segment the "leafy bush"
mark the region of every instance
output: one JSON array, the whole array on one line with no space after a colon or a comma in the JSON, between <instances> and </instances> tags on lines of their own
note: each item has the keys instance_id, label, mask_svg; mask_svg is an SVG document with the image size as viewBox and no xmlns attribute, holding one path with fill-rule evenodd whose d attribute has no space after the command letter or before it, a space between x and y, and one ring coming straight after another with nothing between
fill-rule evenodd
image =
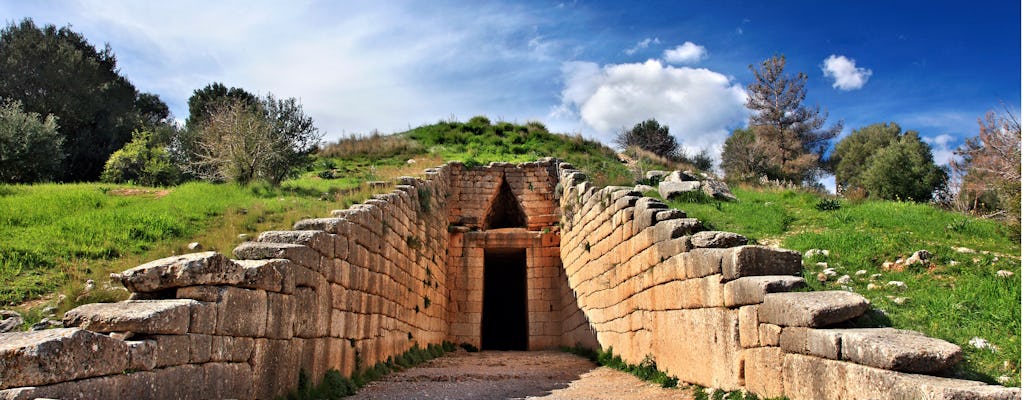
<instances>
[{"instance_id":1,"label":"leafy bush","mask_svg":"<svg viewBox=\"0 0 1024 400\"><path fill-rule=\"evenodd\" d=\"M170 186L180 183L182 176L182 172L175 164L166 148L154 142L152 133L148 131L135 131L132 135L132 140L119 150L113 153L105 164L101 178L102 182L117 183L133 183L145 186Z\"/></svg>"},{"instance_id":2,"label":"leafy bush","mask_svg":"<svg viewBox=\"0 0 1024 400\"><path fill-rule=\"evenodd\" d=\"M20 101L9 101L0 105L0 182L11 183L26 183L51 180L57 178L61 170L61 163L64 157L61 146L64 138L58 133L57 119L51 114L43 118L38 114L23 111Z\"/></svg>"},{"instance_id":3,"label":"leafy bush","mask_svg":"<svg viewBox=\"0 0 1024 400\"><path fill-rule=\"evenodd\" d=\"M815 208L819 211L832 211L841 209L841 204L838 199L830 198L823 198L816 203Z\"/></svg>"}]
</instances>

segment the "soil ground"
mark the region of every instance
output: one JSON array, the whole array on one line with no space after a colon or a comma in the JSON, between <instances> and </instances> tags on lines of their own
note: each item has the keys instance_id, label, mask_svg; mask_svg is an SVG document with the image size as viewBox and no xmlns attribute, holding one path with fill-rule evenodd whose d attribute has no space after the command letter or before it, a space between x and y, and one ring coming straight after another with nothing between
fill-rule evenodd
<instances>
[{"instance_id":1,"label":"soil ground","mask_svg":"<svg viewBox=\"0 0 1024 400\"><path fill-rule=\"evenodd\" d=\"M460 350L407 370L391 374L379 381L370 383L350 399L435 399L458 400L538 399L553 400L587 399L662 400L679 399L692 400L692 391L675 388L668 389L640 380L632 375L605 367L600 367L586 359L567 353L552 351L525 352L519 351L490 351L471 353Z\"/></svg>"}]
</instances>

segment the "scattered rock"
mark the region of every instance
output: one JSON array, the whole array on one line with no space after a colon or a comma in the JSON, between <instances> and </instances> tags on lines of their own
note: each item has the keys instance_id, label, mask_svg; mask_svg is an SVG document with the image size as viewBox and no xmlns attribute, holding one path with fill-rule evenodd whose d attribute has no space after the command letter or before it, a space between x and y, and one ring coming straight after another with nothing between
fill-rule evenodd
<instances>
[{"instance_id":1,"label":"scattered rock","mask_svg":"<svg viewBox=\"0 0 1024 400\"><path fill-rule=\"evenodd\" d=\"M250 235L244 233L238 235L237 238L242 241L250 241L251 239Z\"/></svg>"},{"instance_id":2,"label":"scattered rock","mask_svg":"<svg viewBox=\"0 0 1024 400\"><path fill-rule=\"evenodd\" d=\"M817 262L819 263L815 263L815 266L819 268L828 269L828 263L824 262Z\"/></svg>"},{"instance_id":3,"label":"scattered rock","mask_svg":"<svg viewBox=\"0 0 1024 400\"><path fill-rule=\"evenodd\" d=\"M843 275L836 280L837 283L841 285L848 285L851 283L852 279L849 275Z\"/></svg>"},{"instance_id":4,"label":"scattered rock","mask_svg":"<svg viewBox=\"0 0 1024 400\"><path fill-rule=\"evenodd\" d=\"M1014 273L1010 271L1004 270L1000 270L996 272L996 275L1001 278L1008 278L1014 275Z\"/></svg>"},{"instance_id":5,"label":"scattered rock","mask_svg":"<svg viewBox=\"0 0 1024 400\"><path fill-rule=\"evenodd\" d=\"M417 161L414 159L408 159L406 162L407 165L412 165L416 164Z\"/></svg>"},{"instance_id":6,"label":"scattered rock","mask_svg":"<svg viewBox=\"0 0 1024 400\"><path fill-rule=\"evenodd\" d=\"M869 283L866 287L867 290L876 290L880 288L881 287L873 283Z\"/></svg>"},{"instance_id":7,"label":"scattered rock","mask_svg":"<svg viewBox=\"0 0 1024 400\"><path fill-rule=\"evenodd\" d=\"M91 291L95 289L95 281L91 279L90 279L86 281L84 285L84 289L86 292Z\"/></svg>"},{"instance_id":8,"label":"scattered rock","mask_svg":"<svg viewBox=\"0 0 1024 400\"><path fill-rule=\"evenodd\" d=\"M818 273L817 276L817 280L822 283L826 282L828 279L827 275L826 275L823 273Z\"/></svg>"},{"instance_id":9,"label":"scattered rock","mask_svg":"<svg viewBox=\"0 0 1024 400\"><path fill-rule=\"evenodd\" d=\"M0 333L12 332L18 329L24 322L22 316L17 312L9 310L0 310Z\"/></svg>"},{"instance_id":10,"label":"scattered rock","mask_svg":"<svg viewBox=\"0 0 1024 400\"><path fill-rule=\"evenodd\" d=\"M897 305L901 305L905 304L908 299L904 297L887 296L887 298Z\"/></svg>"},{"instance_id":11,"label":"scattered rock","mask_svg":"<svg viewBox=\"0 0 1024 400\"><path fill-rule=\"evenodd\" d=\"M663 177L663 182L667 181L670 182L695 182L700 181L698 177L694 175L689 171L680 171L676 170Z\"/></svg>"},{"instance_id":12,"label":"scattered rock","mask_svg":"<svg viewBox=\"0 0 1024 400\"><path fill-rule=\"evenodd\" d=\"M666 175L670 174L666 171L658 170L650 170L652 171L647 171L645 174L645 179L649 181L653 178L657 177L658 178L663 180Z\"/></svg>"},{"instance_id":13,"label":"scattered rock","mask_svg":"<svg viewBox=\"0 0 1024 400\"><path fill-rule=\"evenodd\" d=\"M658 189L660 195L667 200L677 197L686 193L696 191L700 189L700 182L694 181L679 182L671 181L664 181L659 184Z\"/></svg>"},{"instance_id":14,"label":"scattered rock","mask_svg":"<svg viewBox=\"0 0 1024 400\"><path fill-rule=\"evenodd\" d=\"M716 199L728 201L733 201L737 200L736 196L731 191L727 184L721 181L708 179L701 182L701 190L703 190L705 194Z\"/></svg>"},{"instance_id":15,"label":"scattered rock","mask_svg":"<svg viewBox=\"0 0 1024 400\"><path fill-rule=\"evenodd\" d=\"M202 250L203 246L198 242L194 242L190 243L186 246L188 250L197 251Z\"/></svg>"},{"instance_id":16,"label":"scattered rock","mask_svg":"<svg viewBox=\"0 0 1024 400\"><path fill-rule=\"evenodd\" d=\"M871 280L876 280L881 278L883 276L880 274L872 274L870 277Z\"/></svg>"},{"instance_id":17,"label":"scattered rock","mask_svg":"<svg viewBox=\"0 0 1024 400\"><path fill-rule=\"evenodd\" d=\"M918 250L905 260L904 265L908 266L917 264L928 265L930 261L932 254L926 250Z\"/></svg>"},{"instance_id":18,"label":"scattered rock","mask_svg":"<svg viewBox=\"0 0 1024 400\"><path fill-rule=\"evenodd\" d=\"M60 328L64 327L60 321L52 320L48 318L44 318L39 322L31 326L30 331L37 331L54 328Z\"/></svg>"},{"instance_id":19,"label":"scattered rock","mask_svg":"<svg viewBox=\"0 0 1024 400\"><path fill-rule=\"evenodd\" d=\"M896 264L892 262L888 261L887 261L882 264L881 269L885 271L889 271L896 270Z\"/></svg>"},{"instance_id":20,"label":"scattered rock","mask_svg":"<svg viewBox=\"0 0 1024 400\"><path fill-rule=\"evenodd\" d=\"M889 281L886 286L894 287L900 289L906 289L907 285L902 281Z\"/></svg>"},{"instance_id":21,"label":"scattered rock","mask_svg":"<svg viewBox=\"0 0 1024 400\"><path fill-rule=\"evenodd\" d=\"M829 250L823 249L810 249L805 252L804 257L805 258L811 258L817 256L829 256L830 254Z\"/></svg>"},{"instance_id":22,"label":"scattered rock","mask_svg":"<svg viewBox=\"0 0 1024 400\"><path fill-rule=\"evenodd\" d=\"M996 381L999 383L1004 385L1009 383L1013 379L1008 376L1004 375L1002 375L998 377L997 376Z\"/></svg>"},{"instance_id":23,"label":"scattered rock","mask_svg":"<svg viewBox=\"0 0 1024 400\"><path fill-rule=\"evenodd\" d=\"M997 352L998 348L985 339L978 337L974 337L969 340L968 344L978 349L987 349L993 352Z\"/></svg>"},{"instance_id":24,"label":"scattered rock","mask_svg":"<svg viewBox=\"0 0 1024 400\"><path fill-rule=\"evenodd\" d=\"M952 247L953 250L959 253L975 253L976 251L972 249L964 247L954 247L956 246Z\"/></svg>"},{"instance_id":25,"label":"scattered rock","mask_svg":"<svg viewBox=\"0 0 1024 400\"><path fill-rule=\"evenodd\" d=\"M833 277L837 276L837 272L836 271L834 268L826 268L821 272L823 273L827 276L829 277Z\"/></svg>"},{"instance_id":26,"label":"scattered rock","mask_svg":"<svg viewBox=\"0 0 1024 400\"><path fill-rule=\"evenodd\" d=\"M855 276L857 276L859 277L867 274L867 271L865 270L859 270L855 272Z\"/></svg>"},{"instance_id":27,"label":"scattered rock","mask_svg":"<svg viewBox=\"0 0 1024 400\"><path fill-rule=\"evenodd\" d=\"M51 316L55 315L58 309L56 306L48 306L42 309L42 311L43 315L47 316Z\"/></svg>"},{"instance_id":28,"label":"scattered rock","mask_svg":"<svg viewBox=\"0 0 1024 400\"><path fill-rule=\"evenodd\" d=\"M950 266L955 266L959 264L959 262L955 260L950 260L948 264Z\"/></svg>"}]
</instances>

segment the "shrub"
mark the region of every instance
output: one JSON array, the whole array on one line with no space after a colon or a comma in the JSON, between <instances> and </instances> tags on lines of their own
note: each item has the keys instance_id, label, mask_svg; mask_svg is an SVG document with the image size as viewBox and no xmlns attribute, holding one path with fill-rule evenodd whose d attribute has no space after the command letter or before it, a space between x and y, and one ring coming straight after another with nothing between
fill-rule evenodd
<instances>
[{"instance_id":1,"label":"shrub","mask_svg":"<svg viewBox=\"0 0 1024 400\"><path fill-rule=\"evenodd\" d=\"M26 183L51 180L58 177L64 155L62 148L63 137L58 133L57 119L51 115L42 118L39 114L23 111L20 103L13 100L0 105L0 182L9 183Z\"/></svg>"},{"instance_id":2,"label":"shrub","mask_svg":"<svg viewBox=\"0 0 1024 400\"><path fill-rule=\"evenodd\" d=\"M152 133L147 131L134 131L132 135L132 140L119 150L113 153L107 161L101 176L101 181L113 183L133 183L145 186L170 186L180 183L183 174L173 161L167 149L154 142Z\"/></svg>"},{"instance_id":3,"label":"shrub","mask_svg":"<svg viewBox=\"0 0 1024 400\"><path fill-rule=\"evenodd\" d=\"M841 209L841 204L838 199L830 198L823 198L816 203L815 208L820 211L832 211Z\"/></svg>"}]
</instances>

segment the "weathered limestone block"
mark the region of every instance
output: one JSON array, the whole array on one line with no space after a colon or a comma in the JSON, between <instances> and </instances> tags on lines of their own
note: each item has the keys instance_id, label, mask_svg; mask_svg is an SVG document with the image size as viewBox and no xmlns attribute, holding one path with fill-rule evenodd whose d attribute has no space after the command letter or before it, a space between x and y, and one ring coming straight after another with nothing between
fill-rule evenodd
<instances>
[{"instance_id":1,"label":"weathered limestone block","mask_svg":"<svg viewBox=\"0 0 1024 400\"><path fill-rule=\"evenodd\" d=\"M284 259L263 259L261 260L233 260L243 267L243 279L237 286L245 288L265 290L269 292L277 292L289 294L294 290L295 284L294 265L290 260Z\"/></svg>"},{"instance_id":2,"label":"weathered limestone block","mask_svg":"<svg viewBox=\"0 0 1024 400\"><path fill-rule=\"evenodd\" d=\"M169 299L165 300L129 300L116 303L95 303L82 305L65 313L63 321L66 327L80 327L91 331L104 333L109 332L130 332L146 334L183 334L189 331L190 307L199 305L197 301L185 299Z\"/></svg>"},{"instance_id":3,"label":"weathered limestone block","mask_svg":"<svg viewBox=\"0 0 1024 400\"><path fill-rule=\"evenodd\" d=\"M140 371L146 371L151 370L156 367L156 360L155 355L157 347L157 341L150 339L135 341L124 341L128 348L128 356L129 360L127 368L131 370Z\"/></svg>"},{"instance_id":4,"label":"weathered limestone block","mask_svg":"<svg viewBox=\"0 0 1024 400\"><path fill-rule=\"evenodd\" d=\"M295 298L293 295L267 292L267 316L265 337L273 339L289 339L294 335L293 330L297 313ZM305 313L309 310L301 310Z\"/></svg>"},{"instance_id":5,"label":"weathered limestone block","mask_svg":"<svg viewBox=\"0 0 1024 400\"><path fill-rule=\"evenodd\" d=\"M660 221L655 225L654 240L657 242L681 237L687 235L691 235L701 230L702 226L701 222L695 218L679 218Z\"/></svg>"},{"instance_id":6,"label":"weathered limestone block","mask_svg":"<svg viewBox=\"0 0 1024 400\"><path fill-rule=\"evenodd\" d=\"M707 195L716 199L728 201L733 201L737 200L736 196L731 191L727 184L721 181L709 179L701 182L701 190Z\"/></svg>"},{"instance_id":7,"label":"weathered limestone block","mask_svg":"<svg viewBox=\"0 0 1024 400\"><path fill-rule=\"evenodd\" d=\"M1020 388L1010 388L994 385L986 385L980 382L936 377L892 371L811 356L795 354L786 354L783 366L783 378L786 395L793 400L812 399L863 399L896 400L908 399L975 400L1001 400L1020 399Z\"/></svg>"},{"instance_id":8,"label":"weathered limestone block","mask_svg":"<svg viewBox=\"0 0 1024 400\"><path fill-rule=\"evenodd\" d=\"M747 305L739 308L738 318L739 324L739 335L740 345L745 348L757 347L759 344L759 326L757 316L757 305Z\"/></svg>"},{"instance_id":9,"label":"weathered limestone block","mask_svg":"<svg viewBox=\"0 0 1024 400\"><path fill-rule=\"evenodd\" d=\"M758 329L759 342L761 346L780 346L782 327L772 324L759 324Z\"/></svg>"},{"instance_id":10,"label":"weathered limestone block","mask_svg":"<svg viewBox=\"0 0 1024 400\"><path fill-rule=\"evenodd\" d=\"M197 364L209 362L211 360L212 342L212 336L204 334L188 334L187 336L190 342L189 349L190 350L188 363L192 364Z\"/></svg>"},{"instance_id":11,"label":"weathered limestone block","mask_svg":"<svg viewBox=\"0 0 1024 400\"><path fill-rule=\"evenodd\" d=\"M325 257L334 257L335 246L334 242L334 234L329 233L322 230L287 230L285 231L265 231L259 235L256 242L297 244L306 246L315 250Z\"/></svg>"},{"instance_id":12,"label":"weathered limestone block","mask_svg":"<svg viewBox=\"0 0 1024 400\"><path fill-rule=\"evenodd\" d=\"M59 328L32 332L20 332L0 334L0 377L0 389L24 386L36 386L103 375L121 373L128 365L128 346L122 341L78 328Z\"/></svg>"},{"instance_id":13,"label":"weathered limestone block","mask_svg":"<svg viewBox=\"0 0 1024 400\"><path fill-rule=\"evenodd\" d=\"M303 245L279 243L245 242L234 249L233 253L236 258L253 260L272 259L287 259L295 263L318 272L320 265L320 254L309 247Z\"/></svg>"},{"instance_id":14,"label":"weathered limestone block","mask_svg":"<svg viewBox=\"0 0 1024 400\"><path fill-rule=\"evenodd\" d=\"M326 284L316 289L304 286L297 287L294 295L296 311L293 326L293 335L298 337L309 338L327 336L329 332L331 315L331 298L329 285Z\"/></svg>"},{"instance_id":15,"label":"weathered limestone block","mask_svg":"<svg viewBox=\"0 0 1024 400\"><path fill-rule=\"evenodd\" d=\"M780 337L780 346L785 352L811 355L831 359L840 359L842 348L841 336L839 330L815 329L800 327L784 327Z\"/></svg>"},{"instance_id":16,"label":"weathered limestone block","mask_svg":"<svg viewBox=\"0 0 1024 400\"><path fill-rule=\"evenodd\" d=\"M953 366L962 359L962 351L959 346L939 339L927 337L916 333L882 331L878 330L861 330L843 334L843 358L860 364L899 371L922 373L937 372Z\"/></svg>"},{"instance_id":17,"label":"weathered limestone block","mask_svg":"<svg viewBox=\"0 0 1024 400\"><path fill-rule=\"evenodd\" d=\"M161 368L171 366L188 364L191 356L191 339L186 335L155 335L150 337L156 342L156 348L154 354L155 365L154 368Z\"/></svg>"},{"instance_id":18,"label":"weathered limestone block","mask_svg":"<svg viewBox=\"0 0 1024 400\"><path fill-rule=\"evenodd\" d=\"M743 350L744 368L744 384L746 389L757 394L763 398L769 398L782 397L784 393L783 374L783 363L785 354L777 347L763 347Z\"/></svg>"},{"instance_id":19,"label":"weathered limestone block","mask_svg":"<svg viewBox=\"0 0 1024 400\"><path fill-rule=\"evenodd\" d=\"M765 295L769 293L788 292L803 287L807 284L803 278L794 276L752 276L750 277L744 277L728 282L724 285L724 298L726 307L734 307L753 304L758 304L762 302Z\"/></svg>"},{"instance_id":20,"label":"weathered limestone block","mask_svg":"<svg viewBox=\"0 0 1024 400\"><path fill-rule=\"evenodd\" d=\"M663 198L671 200L686 193L699 191L701 187L701 183L697 181L687 181L683 182L667 181L663 181L659 183L658 188L659 193Z\"/></svg>"},{"instance_id":21,"label":"weathered limestone block","mask_svg":"<svg viewBox=\"0 0 1024 400\"><path fill-rule=\"evenodd\" d=\"M332 218L318 218L301 220L295 223L293 227L294 230L319 230L338 235L347 235L352 222L345 218L339 218L344 216L348 216L351 210L339 210L331 213L336 216Z\"/></svg>"},{"instance_id":22,"label":"weathered limestone block","mask_svg":"<svg viewBox=\"0 0 1024 400\"><path fill-rule=\"evenodd\" d=\"M254 344L256 339L242 337L220 336L211 336L211 347L210 360L213 362L247 362L252 355Z\"/></svg>"},{"instance_id":23,"label":"weathered limestone block","mask_svg":"<svg viewBox=\"0 0 1024 400\"><path fill-rule=\"evenodd\" d=\"M252 366L244 362L222 363L214 362L201 365L204 370L204 378L203 385L208 393L206 398L217 399L226 399L230 398L239 399L244 399L253 398L253 390L254 386Z\"/></svg>"},{"instance_id":24,"label":"weathered limestone block","mask_svg":"<svg viewBox=\"0 0 1024 400\"><path fill-rule=\"evenodd\" d=\"M701 231L693 234L690 239L694 248L727 248L746 245L748 241L746 237L732 232L712 231Z\"/></svg>"},{"instance_id":25,"label":"weathered limestone block","mask_svg":"<svg viewBox=\"0 0 1024 400\"><path fill-rule=\"evenodd\" d=\"M672 182L689 182L698 181L699 177L695 176L691 171L684 171L676 170L671 172L664 177L663 181Z\"/></svg>"},{"instance_id":26,"label":"weathered limestone block","mask_svg":"<svg viewBox=\"0 0 1024 400\"><path fill-rule=\"evenodd\" d=\"M822 291L818 292L782 293L774 293L765 295L764 301L759 309L759 321L782 326L799 327L821 327L850 320L863 314L869 307L868 301L862 296L855 293L843 291Z\"/></svg>"},{"instance_id":27,"label":"weathered limestone block","mask_svg":"<svg viewBox=\"0 0 1024 400\"><path fill-rule=\"evenodd\" d=\"M252 381L254 385L253 398L262 399L272 399L285 394L297 384L300 365L301 347L297 341L291 340L256 339L254 344L253 353L249 363L252 368Z\"/></svg>"},{"instance_id":28,"label":"weathered limestone block","mask_svg":"<svg viewBox=\"0 0 1024 400\"><path fill-rule=\"evenodd\" d=\"M700 309L668 311L651 313L652 325L651 331L657 333L652 338L652 347L644 351L654 354L659 367L683 381L729 390L734 390L740 388L740 350L738 334L738 320L736 311L720 308L704 308ZM602 336L600 329L598 335L599 341ZM601 344L607 347L605 341L601 340Z\"/></svg>"},{"instance_id":29,"label":"weathered limestone block","mask_svg":"<svg viewBox=\"0 0 1024 400\"><path fill-rule=\"evenodd\" d=\"M732 256L723 259L722 266L723 282L746 276L781 275L799 275L802 271L802 258L800 253L794 251L760 246L747 245L730 249Z\"/></svg>"},{"instance_id":30,"label":"weathered limestone block","mask_svg":"<svg viewBox=\"0 0 1024 400\"><path fill-rule=\"evenodd\" d=\"M242 279L243 274L242 267L216 252L202 252L164 258L157 260L129 269L118 274L111 274L111 279L121 283L131 292L151 292L180 287L199 285L233 285L239 283Z\"/></svg>"},{"instance_id":31,"label":"weathered limestone block","mask_svg":"<svg viewBox=\"0 0 1024 400\"><path fill-rule=\"evenodd\" d=\"M263 337L266 331L267 315L267 292L262 290L256 290L227 286L214 287L208 286L198 286L194 287L182 288L177 291L177 298L188 298L213 303L216 317L214 332L193 330L197 333L215 333L219 335L224 335L254 337Z\"/></svg>"}]
</instances>

